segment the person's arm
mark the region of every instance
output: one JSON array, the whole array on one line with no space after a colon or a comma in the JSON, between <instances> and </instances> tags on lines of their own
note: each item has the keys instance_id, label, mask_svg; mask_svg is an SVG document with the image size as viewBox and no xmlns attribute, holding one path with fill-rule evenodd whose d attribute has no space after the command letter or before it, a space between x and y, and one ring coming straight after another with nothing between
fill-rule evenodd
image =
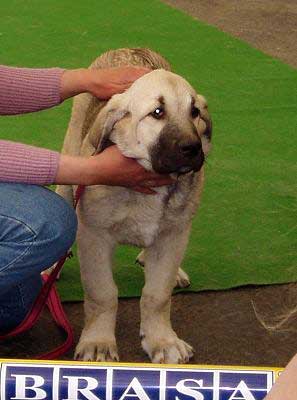
<instances>
[{"instance_id":1,"label":"person's arm","mask_svg":"<svg viewBox=\"0 0 297 400\"><path fill-rule=\"evenodd\" d=\"M0 140L0 182L7 182L35 184L44 185L48 185L52 184L57 174L60 156L61 155L57 152L45 149L8 141Z\"/></svg>"},{"instance_id":2,"label":"person's arm","mask_svg":"<svg viewBox=\"0 0 297 400\"><path fill-rule=\"evenodd\" d=\"M59 68L40 69L22 68L11 67L0 65L0 115L10 115L21 114L38 111L56 106L66 99L73 96L84 92L88 92L101 99L109 99L113 94L122 92L126 89L137 79L144 74L150 71L149 69L140 67L124 67L105 69L84 69L66 70Z\"/></svg>"},{"instance_id":3,"label":"person's arm","mask_svg":"<svg viewBox=\"0 0 297 400\"><path fill-rule=\"evenodd\" d=\"M115 144L105 150L101 153L95 156L85 158L63 155L61 155L57 174L54 180L58 184L72 184L95 185L102 185L121 186L128 187L136 191L148 194L155 194L154 187L172 184L175 181L168 175L162 175L145 170L136 160L123 156Z\"/></svg>"},{"instance_id":4,"label":"person's arm","mask_svg":"<svg viewBox=\"0 0 297 400\"><path fill-rule=\"evenodd\" d=\"M265 400L297 400L297 355L295 355L281 374L274 385L271 390L265 398Z\"/></svg>"},{"instance_id":5,"label":"person's arm","mask_svg":"<svg viewBox=\"0 0 297 400\"><path fill-rule=\"evenodd\" d=\"M89 92L100 98L105 99L128 88L136 79L150 71L145 68L125 67L97 70L88 70L84 69L74 70L50 69L31 69L0 66L0 114L14 114L37 111L41 109L50 107L81 92ZM105 169L101 162L97 169L92 157L87 163L85 159L60 156L58 152L6 141L0 141L0 182L18 182L45 185L54 183L110 184L114 181L120 185L123 178L123 184L145 192L152 191L138 187L138 183L150 179L148 173L134 160L128 159L122 156L117 158L119 168L110 160L106 160L110 166L116 166L113 170L102 173ZM131 175L136 172L134 185L132 176L125 180L125 167ZM109 182L109 175L113 175L115 170L117 172ZM61 182L71 176L71 180ZM158 182L150 186L159 186ZM76 180L83 176L83 181ZM123 177L118 180L117 175ZM54 181L57 175L58 181Z\"/></svg>"},{"instance_id":6,"label":"person's arm","mask_svg":"<svg viewBox=\"0 0 297 400\"><path fill-rule=\"evenodd\" d=\"M143 75L151 71L149 68L124 66L122 67L103 69L83 69L65 70L61 78L61 98L63 100L83 92L88 92L92 94L96 97L104 100L108 99L117 93L121 93L131 86L134 81Z\"/></svg>"},{"instance_id":7,"label":"person's arm","mask_svg":"<svg viewBox=\"0 0 297 400\"><path fill-rule=\"evenodd\" d=\"M10 115L21 114L38 111L58 105L62 101L60 91L61 81L64 70L60 68L41 69L19 68L4 66L0 66L0 115Z\"/></svg>"},{"instance_id":8,"label":"person's arm","mask_svg":"<svg viewBox=\"0 0 297 400\"><path fill-rule=\"evenodd\" d=\"M153 187L171 184L173 181L168 175L159 175L155 173L147 171L134 160L123 156L116 146L111 146L97 156L85 157L62 155L54 151L49 150L12 142L0 140L0 182L21 183L42 185L59 184L105 185L124 186L143 193L154 194Z\"/></svg>"}]
</instances>

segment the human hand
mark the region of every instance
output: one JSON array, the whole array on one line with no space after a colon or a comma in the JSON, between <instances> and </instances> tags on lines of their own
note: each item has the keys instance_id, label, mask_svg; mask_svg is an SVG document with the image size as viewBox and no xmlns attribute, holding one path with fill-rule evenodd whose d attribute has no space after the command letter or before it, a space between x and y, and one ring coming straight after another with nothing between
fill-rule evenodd
<instances>
[{"instance_id":1,"label":"human hand","mask_svg":"<svg viewBox=\"0 0 297 400\"><path fill-rule=\"evenodd\" d=\"M90 184L96 184L99 175L99 184L128 187L139 192L149 194L153 194L157 193L152 188L174 183L174 181L169 175L159 174L145 170L135 159L129 158L122 155L117 146L113 145L108 148L98 155L92 156L89 160L91 166L90 169L91 176L90 177Z\"/></svg>"},{"instance_id":2,"label":"human hand","mask_svg":"<svg viewBox=\"0 0 297 400\"><path fill-rule=\"evenodd\" d=\"M123 66L123 67L103 69L87 69L65 70L61 79L61 99L64 100L68 98L84 92L88 92L100 99L104 100L108 99L117 93L121 93L131 86L132 83L143 75L151 71L150 69L142 67Z\"/></svg>"},{"instance_id":3,"label":"human hand","mask_svg":"<svg viewBox=\"0 0 297 400\"><path fill-rule=\"evenodd\" d=\"M71 184L94 185L107 185L128 187L136 191L147 194L156 194L153 188L174 183L174 181L170 176L148 171L143 168L135 159L125 157L114 144L106 149L100 154L86 158L82 157L75 157L61 154L58 171L55 182L57 184Z\"/></svg>"},{"instance_id":4,"label":"human hand","mask_svg":"<svg viewBox=\"0 0 297 400\"><path fill-rule=\"evenodd\" d=\"M123 92L130 87L132 83L143 75L151 71L150 69L142 67L137 67L125 66L116 68L89 70L89 84L88 91L92 94L100 99L108 99L115 94Z\"/></svg>"}]
</instances>

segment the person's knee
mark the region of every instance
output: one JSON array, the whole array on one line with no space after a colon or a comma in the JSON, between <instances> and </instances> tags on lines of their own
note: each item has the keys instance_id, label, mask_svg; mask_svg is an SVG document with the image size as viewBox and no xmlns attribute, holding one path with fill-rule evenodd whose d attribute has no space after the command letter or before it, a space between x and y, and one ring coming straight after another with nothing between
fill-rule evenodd
<instances>
[{"instance_id":1,"label":"person's knee","mask_svg":"<svg viewBox=\"0 0 297 400\"><path fill-rule=\"evenodd\" d=\"M77 229L77 217L75 212L64 199L60 198L63 201L58 203L56 208L52 210L56 212L55 213L54 218L51 223L51 224L47 226L50 238L54 241L57 246L61 246L68 250L72 245L75 240Z\"/></svg>"},{"instance_id":2,"label":"person's knee","mask_svg":"<svg viewBox=\"0 0 297 400\"><path fill-rule=\"evenodd\" d=\"M0 253L1 257L0 262L0 280L2 277L3 273L10 269L11 265L17 261L22 259L24 255L28 254L33 244L36 239L36 234L27 223L17 217L8 215L1 213L0 216Z\"/></svg>"},{"instance_id":3,"label":"person's knee","mask_svg":"<svg viewBox=\"0 0 297 400\"><path fill-rule=\"evenodd\" d=\"M77 218L74 209L61 197L54 192L50 192L47 197L47 201L41 206L40 204L38 212L39 220L35 227L36 237L35 246L46 246L53 259L56 259L65 254L72 245L75 240L77 228Z\"/></svg>"},{"instance_id":4,"label":"person's knee","mask_svg":"<svg viewBox=\"0 0 297 400\"><path fill-rule=\"evenodd\" d=\"M18 184L2 186L0 193L0 200L2 200L0 207L0 215L15 220L20 228L16 237L11 224L8 223L10 234L10 242L14 243L24 250L24 243L28 249L21 254L31 258L34 264L38 263L46 268L56 261L60 257L66 253L73 243L75 239L77 227L77 220L76 215L73 209L63 198L47 188L30 185L21 185Z\"/></svg>"}]
</instances>

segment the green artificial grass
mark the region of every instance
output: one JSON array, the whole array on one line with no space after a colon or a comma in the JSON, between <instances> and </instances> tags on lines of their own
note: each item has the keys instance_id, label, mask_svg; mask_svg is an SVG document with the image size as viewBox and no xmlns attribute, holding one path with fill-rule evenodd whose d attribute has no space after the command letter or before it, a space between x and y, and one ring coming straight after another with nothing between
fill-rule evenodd
<instances>
[{"instance_id":1,"label":"green artificial grass","mask_svg":"<svg viewBox=\"0 0 297 400\"><path fill-rule=\"evenodd\" d=\"M194 220L190 242L184 261L184 268L190 274L192 285L188 290L224 289L239 285L279 283L297 280L296 256L297 252L297 225L296 221L297 201L296 177L297 111L297 83L296 70L252 48L248 45L155 0L96 1L48 0L38 1L2 0L0 4L0 59L3 64L33 67L59 66L69 68L85 67L98 55L108 49L123 47L149 47L161 53L170 61L175 71L188 79L196 89L207 97L214 124L213 150L206 167L206 184L201 207ZM57 108L36 114L0 119L0 138L20 141L57 150L61 148L69 117L72 102L68 101ZM139 296L143 284L143 271L133 263L138 250L130 247L120 247L116 253L115 274L121 296ZM77 258L73 258L65 267L58 287L64 300L78 300L82 298Z\"/></svg>"}]
</instances>

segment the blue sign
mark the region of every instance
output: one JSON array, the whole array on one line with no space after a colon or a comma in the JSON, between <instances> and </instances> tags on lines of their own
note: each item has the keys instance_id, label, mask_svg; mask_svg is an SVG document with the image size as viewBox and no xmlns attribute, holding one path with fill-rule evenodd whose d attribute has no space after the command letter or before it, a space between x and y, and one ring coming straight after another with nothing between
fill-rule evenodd
<instances>
[{"instance_id":1,"label":"blue sign","mask_svg":"<svg viewBox=\"0 0 297 400\"><path fill-rule=\"evenodd\" d=\"M271 388L274 381L275 371L271 370L249 370L193 367L185 368L180 367L160 368L152 366L106 366L98 364L91 364L85 365L77 363L69 364L61 364L1 362L1 400L8 400L147 400L263 400Z\"/></svg>"}]
</instances>

